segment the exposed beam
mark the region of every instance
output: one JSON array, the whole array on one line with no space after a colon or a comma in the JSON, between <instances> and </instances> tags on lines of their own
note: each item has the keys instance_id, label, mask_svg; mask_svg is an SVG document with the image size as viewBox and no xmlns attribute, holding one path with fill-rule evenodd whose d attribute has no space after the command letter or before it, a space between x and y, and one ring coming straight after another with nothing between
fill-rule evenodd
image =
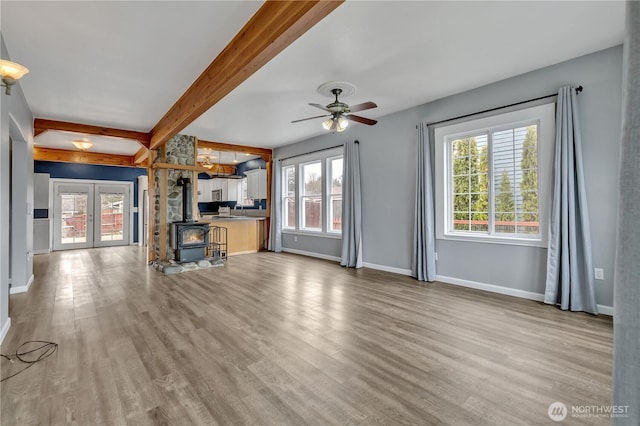
<instances>
[{"instance_id":1,"label":"exposed beam","mask_svg":"<svg viewBox=\"0 0 640 426\"><path fill-rule=\"evenodd\" d=\"M256 147L250 146L246 146L217 142L206 141L197 139L197 148L211 149L215 151L223 151L240 152L248 154L259 155L267 162L271 160L272 156L272 150L270 149Z\"/></svg>"},{"instance_id":2,"label":"exposed beam","mask_svg":"<svg viewBox=\"0 0 640 426\"><path fill-rule=\"evenodd\" d=\"M64 131L96 135L116 137L131 139L139 141L144 147L149 147L150 139L150 134L136 131L112 128L83 124L35 118L34 123L34 137L48 130Z\"/></svg>"},{"instance_id":3,"label":"exposed beam","mask_svg":"<svg viewBox=\"0 0 640 426\"><path fill-rule=\"evenodd\" d=\"M73 163L88 164L135 167L133 160L133 156L119 155L100 153L54 149L38 147L34 147L34 160L41 161L64 162Z\"/></svg>"},{"instance_id":4,"label":"exposed beam","mask_svg":"<svg viewBox=\"0 0 640 426\"><path fill-rule=\"evenodd\" d=\"M149 155L149 151L147 148L143 146L135 153L134 158L133 160L136 165L141 165L147 159Z\"/></svg>"},{"instance_id":5,"label":"exposed beam","mask_svg":"<svg viewBox=\"0 0 640 426\"><path fill-rule=\"evenodd\" d=\"M266 1L234 38L162 118L152 130L150 148L154 149L163 144L214 105L289 45L340 5L345 0L329 1L275 1Z\"/></svg>"},{"instance_id":6,"label":"exposed beam","mask_svg":"<svg viewBox=\"0 0 640 426\"><path fill-rule=\"evenodd\" d=\"M196 172L201 173L212 173L235 174L235 166L227 165L222 165L214 164L211 170L198 165L185 165L169 163L153 163L150 167L153 169L162 169L183 170Z\"/></svg>"}]
</instances>

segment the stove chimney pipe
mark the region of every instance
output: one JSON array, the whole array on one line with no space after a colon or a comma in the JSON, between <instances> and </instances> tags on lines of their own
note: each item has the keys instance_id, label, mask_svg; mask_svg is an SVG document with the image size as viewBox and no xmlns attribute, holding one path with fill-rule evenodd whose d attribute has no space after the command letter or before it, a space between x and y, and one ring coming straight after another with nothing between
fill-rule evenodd
<instances>
[{"instance_id":1,"label":"stove chimney pipe","mask_svg":"<svg viewBox=\"0 0 640 426\"><path fill-rule=\"evenodd\" d=\"M185 178L180 176L176 182L177 186L182 186L182 204L183 222L194 222L192 211L192 186L189 178Z\"/></svg>"}]
</instances>

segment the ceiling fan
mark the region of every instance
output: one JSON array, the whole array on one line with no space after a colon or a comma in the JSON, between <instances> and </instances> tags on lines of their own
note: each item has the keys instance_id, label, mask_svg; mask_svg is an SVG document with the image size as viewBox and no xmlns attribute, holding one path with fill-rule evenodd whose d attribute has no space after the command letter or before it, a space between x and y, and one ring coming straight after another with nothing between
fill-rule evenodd
<instances>
[{"instance_id":1,"label":"ceiling fan","mask_svg":"<svg viewBox=\"0 0 640 426\"><path fill-rule=\"evenodd\" d=\"M335 101L325 106L314 103L308 103L310 105L330 113L322 115L291 121L294 123L319 118L330 117L322 123L325 129L331 131L335 130L340 133L347 128L349 121L353 121L368 125L375 125L378 121L353 114L352 113L378 107L375 103L370 101L352 106L339 101L338 97L344 90L340 88L333 88L329 91L335 96ZM324 85L318 89L322 94L321 89Z\"/></svg>"}]
</instances>

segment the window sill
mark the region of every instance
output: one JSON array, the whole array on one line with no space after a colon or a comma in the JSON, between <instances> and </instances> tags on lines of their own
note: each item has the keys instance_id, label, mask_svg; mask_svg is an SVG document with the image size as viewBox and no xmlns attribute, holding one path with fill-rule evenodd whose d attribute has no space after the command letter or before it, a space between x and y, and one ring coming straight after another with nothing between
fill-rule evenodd
<instances>
[{"instance_id":1,"label":"window sill","mask_svg":"<svg viewBox=\"0 0 640 426\"><path fill-rule=\"evenodd\" d=\"M282 229L282 234L286 234L297 235L317 237L335 239L342 239L341 233L328 233L319 231L317 232L286 229Z\"/></svg>"},{"instance_id":2,"label":"window sill","mask_svg":"<svg viewBox=\"0 0 640 426\"><path fill-rule=\"evenodd\" d=\"M526 246L543 248L547 249L547 242L537 239L525 239L508 237L490 236L481 236L459 233L461 234L446 234L435 238L439 240L459 241L479 243L496 244L519 246Z\"/></svg>"}]
</instances>

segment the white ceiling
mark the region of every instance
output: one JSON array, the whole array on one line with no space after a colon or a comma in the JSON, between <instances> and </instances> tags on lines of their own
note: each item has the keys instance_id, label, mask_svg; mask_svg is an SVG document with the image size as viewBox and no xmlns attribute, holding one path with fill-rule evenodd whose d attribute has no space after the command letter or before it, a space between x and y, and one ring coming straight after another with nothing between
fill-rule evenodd
<instances>
[{"instance_id":1,"label":"white ceiling","mask_svg":"<svg viewBox=\"0 0 640 426\"><path fill-rule=\"evenodd\" d=\"M81 151L72 145L72 140L79 139L86 139L94 145L86 151L89 152L97 152L131 156L135 154L143 146L136 140L123 138L94 135L73 132L49 130L38 135L35 140L35 144L40 147L52 148L57 149Z\"/></svg>"},{"instance_id":2,"label":"white ceiling","mask_svg":"<svg viewBox=\"0 0 640 426\"><path fill-rule=\"evenodd\" d=\"M376 119L395 112L622 43L624 28L624 1L521 2L347 1L183 131L204 140L271 148L322 134L321 119L292 124L292 120L318 115L323 112L306 104L310 102L328 104L331 100L316 93L317 86L330 80L348 81L359 87L355 95L344 99L349 105L373 100L379 107L358 114ZM35 117L143 131L149 131L262 4L249 1L43 2L1 1L2 34L12 59L27 66L31 72L19 82Z\"/></svg>"}]
</instances>

